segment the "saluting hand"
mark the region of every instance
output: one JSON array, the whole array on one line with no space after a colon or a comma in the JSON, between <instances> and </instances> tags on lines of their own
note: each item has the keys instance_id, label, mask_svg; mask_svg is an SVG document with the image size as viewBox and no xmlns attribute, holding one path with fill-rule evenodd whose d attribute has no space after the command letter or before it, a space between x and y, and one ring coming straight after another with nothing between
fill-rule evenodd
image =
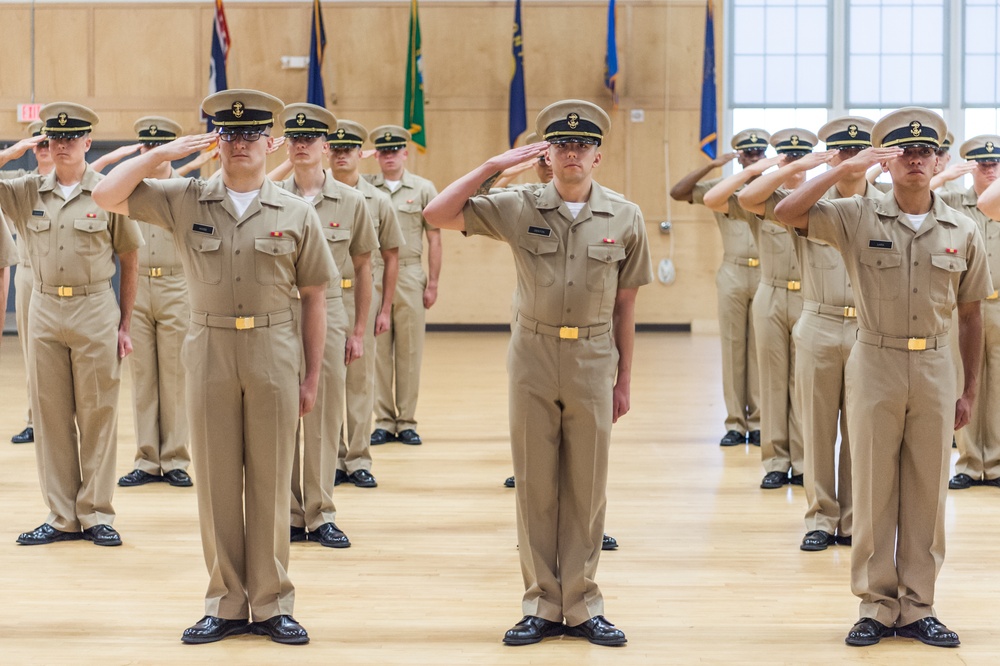
<instances>
[{"instance_id":1,"label":"saluting hand","mask_svg":"<svg viewBox=\"0 0 1000 666\"><path fill-rule=\"evenodd\" d=\"M791 163L795 165L798 171L807 171L817 167L823 164L828 163L836 157L838 151L832 150L827 150L810 153Z\"/></svg>"},{"instance_id":2,"label":"saluting hand","mask_svg":"<svg viewBox=\"0 0 1000 666\"><path fill-rule=\"evenodd\" d=\"M502 172L511 167L518 165L536 158L547 150L550 144L546 141L544 141L513 148L487 161L493 172Z\"/></svg>"},{"instance_id":3,"label":"saluting hand","mask_svg":"<svg viewBox=\"0 0 1000 666\"><path fill-rule=\"evenodd\" d=\"M736 152L729 152L721 155L711 161L712 167L721 167L733 160L736 156Z\"/></svg>"},{"instance_id":4,"label":"saluting hand","mask_svg":"<svg viewBox=\"0 0 1000 666\"><path fill-rule=\"evenodd\" d=\"M883 170L886 170L885 163L903 154L903 150L897 147L883 148L870 147L860 152L854 157L841 163L838 168L849 173L864 173L871 167L877 164L883 164Z\"/></svg>"},{"instance_id":5,"label":"saluting hand","mask_svg":"<svg viewBox=\"0 0 1000 666\"><path fill-rule=\"evenodd\" d=\"M778 155L776 156L760 160L742 170L751 175L758 175L762 174L768 169L774 166L783 166L785 161L785 155Z\"/></svg>"},{"instance_id":6,"label":"saluting hand","mask_svg":"<svg viewBox=\"0 0 1000 666\"><path fill-rule=\"evenodd\" d=\"M164 161L175 161L207 148L219 140L216 132L203 133L205 134L186 135L157 147L147 154L154 153Z\"/></svg>"}]
</instances>

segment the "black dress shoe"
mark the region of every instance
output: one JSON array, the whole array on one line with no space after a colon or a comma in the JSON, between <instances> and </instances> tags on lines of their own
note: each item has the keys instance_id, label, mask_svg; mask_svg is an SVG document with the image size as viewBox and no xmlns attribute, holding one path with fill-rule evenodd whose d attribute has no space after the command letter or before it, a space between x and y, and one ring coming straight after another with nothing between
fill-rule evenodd
<instances>
[{"instance_id":1,"label":"black dress shoe","mask_svg":"<svg viewBox=\"0 0 1000 666\"><path fill-rule=\"evenodd\" d=\"M306 531L304 527L290 526L290 542L303 542L307 540L307 536Z\"/></svg>"},{"instance_id":2,"label":"black dress shoe","mask_svg":"<svg viewBox=\"0 0 1000 666\"><path fill-rule=\"evenodd\" d=\"M720 446L734 446L746 443L746 435L735 430L729 430L726 434L720 441Z\"/></svg>"},{"instance_id":3,"label":"black dress shoe","mask_svg":"<svg viewBox=\"0 0 1000 666\"><path fill-rule=\"evenodd\" d=\"M525 616L512 628L505 633L503 643L507 645L524 645L537 643L545 638L563 635L565 628L562 623L548 620L535 616Z\"/></svg>"},{"instance_id":4,"label":"black dress shoe","mask_svg":"<svg viewBox=\"0 0 1000 666\"><path fill-rule=\"evenodd\" d=\"M951 489L968 489L977 482L969 475L963 473L959 473L950 479L948 486Z\"/></svg>"},{"instance_id":5,"label":"black dress shoe","mask_svg":"<svg viewBox=\"0 0 1000 666\"><path fill-rule=\"evenodd\" d=\"M163 478L169 485L177 487L190 487L194 484L192 480L185 470L179 469L174 469L164 473Z\"/></svg>"},{"instance_id":6,"label":"black dress shoe","mask_svg":"<svg viewBox=\"0 0 1000 666\"><path fill-rule=\"evenodd\" d=\"M119 546L123 544L120 535L112 526L105 524L100 524L83 530L82 536L86 540L90 541L99 546Z\"/></svg>"},{"instance_id":7,"label":"black dress shoe","mask_svg":"<svg viewBox=\"0 0 1000 666\"><path fill-rule=\"evenodd\" d=\"M761 446L761 434L760 430L753 430L748 433L747 440L749 444L756 446Z\"/></svg>"},{"instance_id":8,"label":"black dress shoe","mask_svg":"<svg viewBox=\"0 0 1000 666\"><path fill-rule=\"evenodd\" d=\"M789 482L788 472L775 472L768 472L763 478L760 487L764 489L774 489L781 488Z\"/></svg>"},{"instance_id":9,"label":"black dress shoe","mask_svg":"<svg viewBox=\"0 0 1000 666\"><path fill-rule=\"evenodd\" d=\"M79 532L66 532L55 529L47 523L44 523L32 531L20 534L16 541L20 545L43 545L63 541L71 541L83 539L83 535Z\"/></svg>"},{"instance_id":10,"label":"black dress shoe","mask_svg":"<svg viewBox=\"0 0 1000 666\"><path fill-rule=\"evenodd\" d=\"M34 442L33 427L29 426L24 429L19 433L11 437L11 442L14 444L22 444Z\"/></svg>"},{"instance_id":11,"label":"black dress shoe","mask_svg":"<svg viewBox=\"0 0 1000 666\"><path fill-rule=\"evenodd\" d=\"M305 644L309 642L309 638L305 629L290 615L279 615L260 622L255 622L250 625L250 631L257 635L269 636L272 641L285 644Z\"/></svg>"},{"instance_id":12,"label":"black dress shoe","mask_svg":"<svg viewBox=\"0 0 1000 666\"><path fill-rule=\"evenodd\" d=\"M894 628L885 625L872 618L863 618L855 623L845 639L846 644L854 646L868 646L876 644L883 638L892 636L895 632Z\"/></svg>"},{"instance_id":13,"label":"black dress shoe","mask_svg":"<svg viewBox=\"0 0 1000 666\"><path fill-rule=\"evenodd\" d=\"M395 441L395 437L396 436L384 429L378 428L373 431L370 438L370 445L380 445L388 442Z\"/></svg>"},{"instance_id":14,"label":"black dress shoe","mask_svg":"<svg viewBox=\"0 0 1000 666\"><path fill-rule=\"evenodd\" d=\"M835 538L837 545L848 546L848 547L852 546L852 536L850 535L842 536L844 535L837 535Z\"/></svg>"},{"instance_id":15,"label":"black dress shoe","mask_svg":"<svg viewBox=\"0 0 1000 666\"><path fill-rule=\"evenodd\" d=\"M800 546L800 550L813 552L825 550L830 546L835 545L836 541L834 535L821 530L813 530L806 534Z\"/></svg>"},{"instance_id":16,"label":"black dress shoe","mask_svg":"<svg viewBox=\"0 0 1000 666\"><path fill-rule=\"evenodd\" d=\"M607 534L603 534L602 541L602 550L609 551L618 549L618 544L617 540L613 537Z\"/></svg>"},{"instance_id":17,"label":"black dress shoe","mask_svg":"<svg viewBox=\"0 0 1000 666\"><path fill-rule=\"evenodd\" d=\"M334 485L338 486L350 480L346 471L337 469L335 474L335 478Z\"/></svg>"},{"instance_id":18,"label":"black dress shoe","mask_svg":"<svg viewBox=\"0 0 1000 666\"><path fill-rule=\"evenodd\" d=\"M996 487L1000 488L1000 477L994 479L985 479L981 481L981 485L988 486Z\"/></svg>"},{"instance_id":19,"label":"black dress shoe","mask_svg":"<svg viewBox=\"0 0 1000 666\"><path fill-rule=\"evenodd\" d=\"M422 440L414 429L406 429L398 433L396 439L402 443L408 445L422 445Z\"/></svg>"},{"instance_id":20,"label":"black dress shoe","mask_svg":"<svg viewBox=\"0 0 1000 666\"><path fill-rule=\"evenodd\" d=\"M928 645L940 647L959 647L960 641L957 633L950 630L936 618L930 616L895 629L896 635L905 638L914 638Z\"/></svg>"},{"instance_id":21,"label":"black dress shoe","mask_svg":"<svg viewBox=\"0 0 1000 666\"><path fill-rule=\"evenodd\" d=\"M363 469L359 469L349 475L349 480L356 486L362 488L374 488L378 485L373 475L367 470Z\"/></svg>"},{"instance_id":22,"label":"black dress shoe","mask_svg":"<svg viewBox=\"0 0 1000 666\"><path fill-rule=\"evenodd\" d=\"M602 616L598 615L579 625L566 627L566 636L585 638L592 643L605 646L624 646L627 642L625 634Z\"/></svg>"},{"instance_id":23,"label":"black dress shoe","mask_svg":"<svg viewBox=\"0 0 1000 666\"><path fill-rule=\"evenodd\" d=\"M791 474L789 479L789 483L793 485L804 486L804 474Z\"/></svg>"},{"instance_id":24,"label":"black dress shoe","mask_svg":"<svg viewBox=\"0 0 1000 666\"><path fill-rule=\"evenodd\" d=\"M159 475L153 475L139 469L136 469L131 472L121 477L118 481L118 485L124 487L130 487L144 485L149 483L162 481L163 477Z\"/></svg>"},{"instance_id":25,"label":"black dress shoe","mask_svg":"<svg viewBox=\"0 0 1000 666\"><path fill-rule=\"evenodd\" d=\"M309 532L306 538L310 541L315 541L326 547L335 548L348 548L351 544L347 536L332 522L322 524L318 529Z\"/></svg>"},{"instance_id":26,"label":"black dress shoe","mask_svg":"<svg viewBox=\"0 0 1000 666\"><path fill-rule=\"evenodd\" d=\"M224 619L213 616L204 616L200 621L183 631L181 641L188 644L204 644L219 641L229 636L247 634L250 626L247 619Z\"/></svg>"},{"instance_id":27,"label":"black dress shoe","mask_svg":"<svg viewBox=\"0 0 1000 666\"><path fill-rule=\"evenodd\" d=\"M504 480L504 486L508 488L514 488L515 486L515 476L511 476Z\"/></svg>"}]
</instances>

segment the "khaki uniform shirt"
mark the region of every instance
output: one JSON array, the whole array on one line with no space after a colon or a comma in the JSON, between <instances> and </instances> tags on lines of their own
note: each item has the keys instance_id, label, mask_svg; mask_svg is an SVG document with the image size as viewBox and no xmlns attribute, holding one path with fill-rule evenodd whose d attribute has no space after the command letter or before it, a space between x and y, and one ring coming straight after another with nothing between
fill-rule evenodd
<instances>
[{"instance_id":1,"label":"khaki uniform shirt","mask_svg":"<svg viewBox=\"0 0 1000 666\"><path fill-rule=\"evenodd\" d=\"M507 242L513 251L518 281L518 309L524 315L550 326L592 326L611 322L618 289L637 288L652 281L650 255L643 217L637 205L610 193L594 182L588 203L574 219L552 183L539 191L515 190L470 198L464 208L466 235L482 235Z\"/></svg>"},{"instance_id":2,"label":"khaki uniform shirt","mask_svg":"<svg viewBox=\"0 0 1000 666\"><path fill-rule=\"evenodd\" d=\"M18 263L18 249L8 228L9 223L1 210L0 211L0 241L0 267L8 267Z\"/></svg>"},{"instance_id":3,"label":"khaki uniform shirt","mask_svg":"<svg viewBox=\"0 0 1000 666\"><path fill-rule=\"evenodd\" d=\"M723 244L724 259L742 263L738 260L759 259L758 249L752 231L742 217L733 218L726 214L712 211L719 228ZM692 191L692 202L698 204L704 204L704 195L722 179L722 177L698 182Z\"/></svg>"},{"instance_id":4,"label":"khaki uniform shirt","mask_svg":"<svg viewBox=\"0 0 1000 666\"><path fill-rule=\"evenodd\" d=\"M128 199L130 214L170 231L185 268L192 311L224 316L245 317L289 309L294 287L313 286L339 280L340 276L327 249L319 219L312 205L265 179L258 196L241 216L237 216L221 177L205 181L189 179L143 180Z\"/></svg>"},{"instance_id":5,"label":"khaki uniform shirt","mask_svg":"<svg viewBox=\"0 0 1000 666\"><path fill-rule=\"evenodd\" d=\"M19 259L18 264L20 268L30 270L31 264L26 245L23 240L22 236L18 234L12 222L8 221L9 231L14 235ZM12 180L28 174L37 174L37 169L29 171L22 169L14 170L0 171L0 179L8 180Z\"/></svg>"},{"instance_id":6,"label":"khaki uniform shirt","mask_svg":"<svg viewBox=\"0 0 1000 666\"><path fill-rule=\"evenodd\" d=\"M819 202L810 209L808 235L838 248L842 254L853 284L857 285L859 329L896 338L927 338L948 333L952 322L952 312L956 303L978 301L990 295L992 287L984 244L974 222L964 215L950 208L935 194L931 212L914 233L891 192L876 198L853 197Z\"/></svg>"},{"instance_id":7,"label":"khaki uniform shirt","mask_svg":"<svg viewBox=\"0 0 1000 666\"><path fill-rule=\"evenodd\" d=\"M739 206L736 193L729 198L729 208L726 216L731 219L742 220L749 226L760 255L761 281L769 285L773 281L801 281L801 275L797 258L793 246L793 239L785 228L775 222L761 218Z\"/></svg>"},{"instance_id":8,"label":"khaki uniform shirt","mask_svg":"<svg viewBox=\"0 0 1000 666\"><path fill-rule=\"evenodd\" d=\"M404 170L399 186L395 192L390 192L381 173L371 176L366 176L372 184L390 196L405 242L400 248L399 253L400 261L422 257L423 251L423 231L437 231L425 221L422 212L428 203L438 194L432 182Z\"/></svg>"},{"instance_id":9,"label":"khaki uniform shirt","mask_svg":"<svg viewBox=\"0 0 1000 666\"><path fill-rule=\"evenodd\" d=\"M990 218L978 208L978 196L971 186L968 190L957 194L947 193L941 195L941 200L951 207L966 215L976 222L986 246L988 264L993 282L994 294L1000 286L1000 222Z\"/></svg>"},{"instance_id":10,"label":"khaki uniform shirt","mask_svg":"<svg viewBox=\"0 0 1000 666\"><path fill-rule=\"evenodd\" d=\"M359 178L355 189L365 197L369 213L375 226L380 249L387 250L401 247L406 243L393 207L391 198L383 191L377 188L364 178ZM381 265L381 256L377 254L373 256L373 266L376 261Z\"/></svg>"},{"instance_id":11,"label":"khaki uniform shirt","mask_svg":"<svg viewBox=\"0 0 1000 666\"><path fill-rule=\"evenodd\" d=\"M149 269L154 268L166 269L165 274L178 274L183 268L171 234L155 226L140 220L136 220L139 226L146 244L139 251L138 256L139 276L149 275ZM170 178L178 178L182 177L172 168Z\"/></svg>"}]
</instances>

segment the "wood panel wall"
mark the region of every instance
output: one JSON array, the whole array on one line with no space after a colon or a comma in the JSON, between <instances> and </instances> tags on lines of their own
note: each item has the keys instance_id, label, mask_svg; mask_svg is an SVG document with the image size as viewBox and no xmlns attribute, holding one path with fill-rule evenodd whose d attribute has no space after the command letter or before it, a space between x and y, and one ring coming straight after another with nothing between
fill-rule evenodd
<instances>
[{"instance_id":1,"label":"wood panel wall","mask_svg":"<svg viewBox=\"0 0 1000 666\"><path fill-rule=\"evenodd\" d=\"M529 127L540 109L558 99L574 97L595 101L609 111L613 121L597 180L637 201L646 215L654 266L669 253L669 237L659 233L659 223L668 218L667 155L671 182L705 162L697 151L705 3L700 0L618 0L620 103L613 111L603 80L607 4L602 0L522 0L522 15ZM214 4L140 2L107 4L49 3L35 5L35 99L40 102L73 100L93 107L102 118L95 139L128 140L136 118L153 113L174 117L193 133L201 127L198 109L206 90ZM410 151L410 169L433 180L441 188L489 156L505 150L513 2L424 0L420 4L429 152ZM401 122L409 8L406 1L351 0L323 3L328 45L323 69L329 107L338 117L354 119L368 127ZM306 70L281 70L280 56L309 54L310 2L229 2L226 13L233 42L228 61L229 86L262 89L290 103L306 98ZM711 327L716 317L714 274L722 252L713 220L704 208L670 202L678 280L670 287L656 283L640 291L637 320L648 323L691 323ZM507 321L514 276L508 249L499 243L447 233L439 301L427 317L433 323L498 323ZM16 105L31 100L31 5L0 4L5 34L0 51L0 139L10 142L23 136L25 127L16 122ZM721 0L716 0L717 44L722 44ZM632 110L642 110L644 121L630 122Z\"/></svg>"}]
</instances>

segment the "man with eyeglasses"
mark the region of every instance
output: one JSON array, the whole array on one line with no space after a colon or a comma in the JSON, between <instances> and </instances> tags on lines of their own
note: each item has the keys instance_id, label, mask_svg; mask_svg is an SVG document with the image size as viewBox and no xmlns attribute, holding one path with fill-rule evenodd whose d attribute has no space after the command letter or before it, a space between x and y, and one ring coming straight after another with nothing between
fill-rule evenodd
<instances>
[{"instance_id":1,"label":"man with eyeglasses","mask_svg":"<svg viewBox=\"0 0 1000 666\"><path fill-rule=\"evenodd\" d=\"M345 548L351 545L347 536L335 524L336 512L332 496L336 478L338 449L344 423L346 368L363 360L363 340L370 306L371 284L371 252L377 248L378 242L362 195L336 181L324 168L324 160L329 151L326 141L327 133L336 127L337 119L323 107L302 103L286 105L278 120L284 129L292 175L278 184L283 188L311 202L319 215L327 247L341 275L341 281L327 285L327 330L322 372L316 408L303 417L301 430L301 453L297 444L292 470L292 492L291 541L314 541L329 548ZM351 294L351 319L354 325L350 327L345 300Z\"/></svg>"},{"instance_id":2,"label":"man with eyeglasses","mask_svg":"<svg viewBox=\"0 0 1000 666\"><path fill-rule=\"evenodd\" d=\"M425 313L437 300L442 254L440 230L432 227L424 219L423 210L438 193L431 181L413 174L405 168L408 155L407 145L411 138L409 131L396 125L384 125L373 130L369 138L375 148L381 172L373 176L364 176L375 186L390 196L405 240L399 251L399 271L396 292L392 303L390 328L379 340L376 346L376 375L374 408L375 426L370 439L371 446L394 441L409 445L420 445L423 441L417 432L416 409L418 398L425 330ZM427 273L423 269L424 235L427 239Z\"/></svg>"},{"instance_id":3,"label":"man with eyeglasses","mask_svg":"<svg viewBox=\"0 0 1000 666\"><path fill-rule=\"evenodd\" d=\"M139 249L137 297L132 316L131 334L135 350L130 359L130 366L137 449L133 470L118 480L118 486L131 487L162 481L176 487L191 487L192 481L186 470L190 464L184 393L184 373L181 363L181 348L188 329L190 310L183 268L171 233L148 223L137 220L146 245ZM138 119L134 125L142 154L176 139L182 132L182 125L171 119L158 116L148 116ZM152 177L162 179L179 177L168 161L158 166Z\"/></svg>"},{"instance_id":4,"label":"man with eyeglasses","mask_svg":"<svg viewBox=\"0 0 1000 666\"><path fill-rule=\"evenodd\" d=\"M854 517L851 563L852 590L861 600L859 618L844 640L851 646L872 645L893 634L941 647L958 647L960 638L934 616L935 583L945 552L945 510L952 432L968 423L977 388L982 328L979 302L993 292L984 243L974 221L944 204L929 187L938 160L936 151L947 130L941 117L928 109L907 106L883 117L872 129L873 147L808 181L776 206L775 217L807 235L836 247L843 256L857 304L858 334L845 371L853 475ZM840 179L858 177L877 162L892 175L893 191L876 198L819 199ZM952 311L958 307L960 349L965 380L959 400L953 356L948 347Z\"/></svg>"},{"instance_id":5,"label":"man with eyeglasses","mask_svg":"<svg viewBox=\"0 0 1000 666\"><path fill-rule=\"evenodd\" d=\"M506 645L528 645L559 635L584 638L600 646L626 645L626 635L604 617L603 597L596 581L605 516L611 425L629 411L635 300L639 286L653 281L643 215L636 205L594 183L593 172L602 160L600 146L610 127L609 116L593 103L569 99L544 108L536 118L536 130L544 141L512 149L487 161L445 189L424 211L428 221L436 226L504 241L512 248L518 280L509 356L511 445L516 483L519 552L525 591L522 600L523 617L502 639ZM555 176L543 189L519 188L477 195L487 180L499 172L546 152Z\"/></svg>"},{"instance_id":6,"label":"man with eyeglasses","mask_svg":"<svg viewBox=\"0 0 1000 666\"><path fill-rule=\"evenodd\" d=\"M368 322L364 334L364 357L347 367L346 385L347 390L345 427L340 437L335 485L349 482L360 488L377 487L377 482L372 474L371 435L374 396L376 336L380 336L390 329L391 310L399 269L399 249L405 242L389 196L360 176L360 165L363 145L370 132L361 125L349 120L339 119L326 138L329 149L329 165L334 178L345 186L356 189L363 197L378 238L378 254L374 254L371 263L374 284ZM348 307L349 326L354 326L355 314ZM345 295L345 303L353 301L356 291Z\"/></svg>"},{"instance_id":7,"label":"man with eyeglasses","mask_svg":"<svg viewBox=\"0 0 1000 666\"><path fill-rule=\"evenodd\" d=\"M727 413L725 425L727 431L720 441L720 446L734 446L746 443L760 445L759 377L752 313L752 304L760 279L760 261L756 243L747 224L726 214L713 211L722 238L723 258L716 274L719 325L722 351L723 395ZM723 177L702 180L709 172L737 158L741 167L746 168L763 158L770 136L765 130L750 128L737 133L731 141L734 152L724 154L686 175L670 191L671 199L703 205L705 193L721 181Z\"/></svg>"},{"instance_id":8,"label":"man with eyeglasses","mask_svg":"<svg viewBox=\"0 0 1000 666\"><path fill-rule=\"evenodd\" d=\"M42 494L50 512L44 524L19 536L18 543L32 546L84 538L100 546L121 546L121 537L112 526L115 515L113 503L117 446L117 413L122 359L132 351L130 327L137 282L137 250L143 243L137 223L100 209L91 196L101 177L84 161L91 144L90 134L99 117L89 108L64 102L43 106L40 113L55 169L47 175L30 174L14 180L0 181L0 206L25 240L33 273L33 294L27 332L33 415L38 434L36 450ZM116 271L115 253L121 266L119 302L115 298L111 280Z\"/></svg>"},{"instance_id":9,"label":"man with eyeglasses","mask_svg":"<svg viewBox=\"0 0 1000 666\"><path fill-rule=\"evenodd\" d=\"M318 390L326 331L326 284L341 279L327 248L314 206L277 186L266 177L266 154L272 142L269 131L284 106L279 99L258 91L234 89L212 94L201 103L219 132L180 138L118 165L95 192L95 200L106 209L136 217L171 231L187 277L192 319L183 349L192 451L199 478L197 487L203 548L210 577L203 618L182 634L183 643L208 643L246 632L268 636L277 643L302 644L310 639L304 628L292 617L295 590L288 576L291 494L289 490L297 422L314 406ZM208 180L150 178L159 164L183 158L207 147L219 138L221 171ZM301 297L301 339L290 306L296 287ZM300 380L300 360L304 354L304 371Z\"/></svg>"}]
</instances>

